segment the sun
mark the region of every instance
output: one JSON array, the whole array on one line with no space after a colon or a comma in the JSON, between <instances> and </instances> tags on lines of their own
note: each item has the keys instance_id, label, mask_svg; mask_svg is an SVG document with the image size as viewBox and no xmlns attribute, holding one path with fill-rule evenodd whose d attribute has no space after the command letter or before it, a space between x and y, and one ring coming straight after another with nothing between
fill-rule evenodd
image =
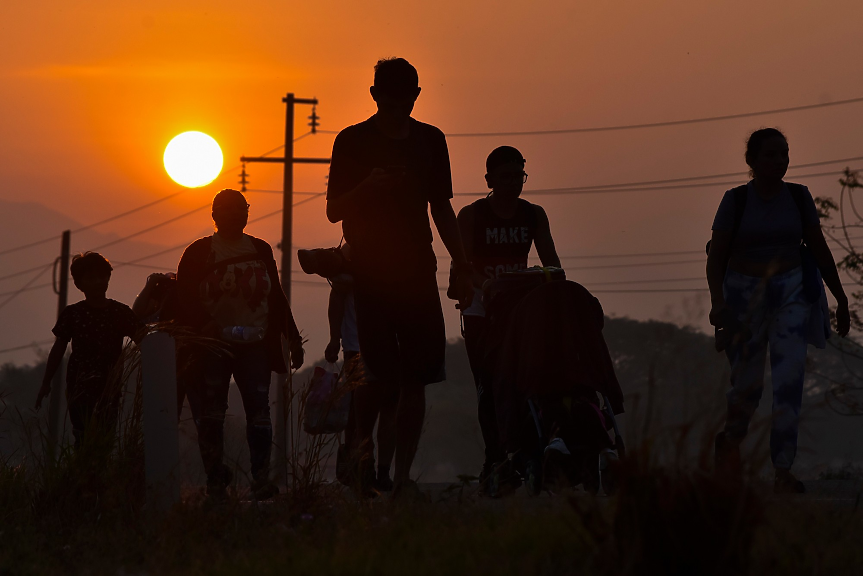
<instances>
[{"instance_id":1,"label":"sun","mask_svg":"<svg viewBox=\"0 0 863 576\"><path fill-rule=\"evenodd\" d=\"M223 166L223 154L216 140L204 133L196 131L190 131L179 134L170 141L165 150L163 159L165 168L168 174L174 181L183 186L193 188L204 186L213 181L220 173Z\"/></svg>"}]
</instances>

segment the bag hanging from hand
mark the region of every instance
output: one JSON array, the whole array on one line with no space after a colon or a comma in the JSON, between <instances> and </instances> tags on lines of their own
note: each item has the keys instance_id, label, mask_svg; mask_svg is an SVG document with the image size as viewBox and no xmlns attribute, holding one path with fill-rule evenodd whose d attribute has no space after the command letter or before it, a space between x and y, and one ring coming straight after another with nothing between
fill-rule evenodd
<instances>
[{"instance_id":1,"label":"bag hanging from hand","mask_svg":"<svg viewBox=\"0 0 863 576\"><path fill-rule=\"evenodd\" d=\"M347 426L351 400L351 393L343 390L339 386L339 373L328 371L318 365L314 370L309 393L306 399L304 419L304 431L311 434L341 433Z\"/></svg>"}]
</instances>

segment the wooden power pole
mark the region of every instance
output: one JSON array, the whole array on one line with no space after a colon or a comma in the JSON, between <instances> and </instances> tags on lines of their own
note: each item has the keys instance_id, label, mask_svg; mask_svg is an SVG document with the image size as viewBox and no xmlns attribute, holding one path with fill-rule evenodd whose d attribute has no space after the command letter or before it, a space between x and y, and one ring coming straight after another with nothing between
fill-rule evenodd
<instances>
[{"instance_id":1,"label":"wooden power pole","mask_svg":"<svg viewBox=\"0 0 863 576\"><path fill-rule=\"evenodd\" d=\"M292 238L293 196L293 164L330 164L330 158L294 158L294 108L296 104L316 106L318 102L316 98L307 99L295 97L293 93L288 93L282 100L286 106L284 157L240 157L241 163L282 163L284 167L281 254L281 283L289 304L291 300ZM291 407L287 405L284 381L277 387L276 406L276 414L280 417L276 420L274 441L277 447L276 460L273 467L280 471L284 466L288 448L288 423ZM312 134L316 132L318 118L313 108L310 125Z\"/></svg>"},{"instance_id":2,"label":"wooden power pole","mask_svg":"<svg viewBox=\"0 0 863 576\"><path fill-rule=\"evenodd\" d=\"M62 400L64 373L63 362L56 373L52 382L49 407L48 442L49 460L53 463L56 453L56 448L59 444L59 434L61 421L60 414L61 398ZM55 292L58 296L58 309L57 314L58 318L67 305L68 297L68 281L70 250L71 230L65 230L62 235L60 255L55 263L55 276L54 286ZM59 262L59 270L56 269Z\"/></svg>"}]
</instances>

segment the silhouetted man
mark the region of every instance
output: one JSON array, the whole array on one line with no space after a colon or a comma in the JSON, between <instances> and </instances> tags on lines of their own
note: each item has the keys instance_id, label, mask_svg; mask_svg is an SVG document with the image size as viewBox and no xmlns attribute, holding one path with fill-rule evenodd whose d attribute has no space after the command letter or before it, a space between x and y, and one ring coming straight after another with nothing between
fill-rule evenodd
<instances>
[{"instance_id":1,"label":"silhouetted man","mask_svg":"<svg viewBox=\"0 0 863 576\"><path fill-rule=\"evenodd\" d=\"M409 475L422 430L425 408L424 385L443 381L446 336L436 277L437 260L432 247L432 236L428 214L429 207L440 236L455 263L460 293L470 300L470 267L465 257L454 212L450 202L453 195L448 152L444 134L438 129L410 117L420 91L416 69L402 58L380 60L376 65L371 95L377 105L377 113L364 122L344 129L335 140L328 184L327 215L332 223L342 222L345 239L351 245L356 285L355 297L360 348L368 369L377 377L400 385L394 479L396 497L406 491L418 492ZM357 422L360 435L371 435L373 422ZM357 391L359 402L367 391L360 387Z\"/></svg>"}]
</instances>

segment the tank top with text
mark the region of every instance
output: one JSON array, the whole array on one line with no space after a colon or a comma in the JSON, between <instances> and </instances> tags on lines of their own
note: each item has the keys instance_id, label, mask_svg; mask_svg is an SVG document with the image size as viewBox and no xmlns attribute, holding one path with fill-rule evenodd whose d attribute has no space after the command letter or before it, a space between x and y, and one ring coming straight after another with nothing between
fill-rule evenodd
<instances>
[{"instance_id":1,"label":"tank top with text","mask_svg":"<svg viewBox=\"0 0 863 576\"><path fill-rule=\"evenodd\" d=\"M476 272L487 279L497 278L501 273L523 270L527 268L529 253L537 230L537 220L534 204L519 198L516 211L512 218L502 218L494 214L489 198L483 198L473 203L474 211L474 230L472 263Z\"/></svg>"}]
</instances>

